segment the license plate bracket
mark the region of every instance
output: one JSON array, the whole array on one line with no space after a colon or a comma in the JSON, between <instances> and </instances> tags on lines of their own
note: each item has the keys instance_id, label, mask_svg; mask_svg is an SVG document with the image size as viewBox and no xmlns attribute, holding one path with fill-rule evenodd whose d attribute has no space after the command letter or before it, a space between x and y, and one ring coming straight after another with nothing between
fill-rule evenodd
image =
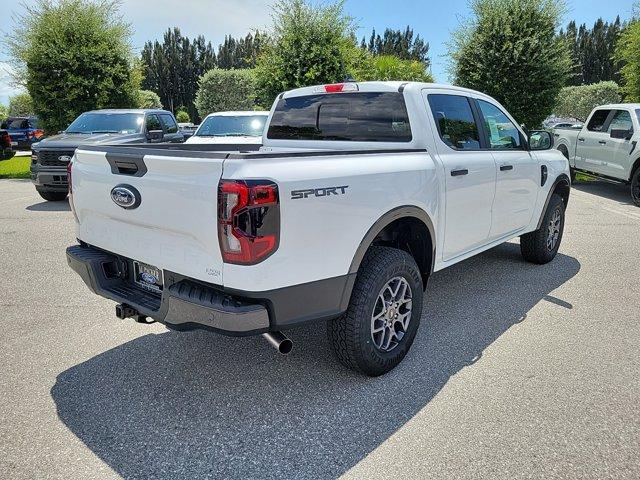
<instances>
[{"instance_id":1,"label":"license plate bracket","mask_svg":"<svg viewBox=\"0 0 640 480\"><path fill-rule=\"evenodd\" d=\"M159 293L162 292L163 286L163 274L162 270L154 266L137 261L133 261L134 271L134 282L144 288L151 291Z\"/></svg>"}]
</instances>

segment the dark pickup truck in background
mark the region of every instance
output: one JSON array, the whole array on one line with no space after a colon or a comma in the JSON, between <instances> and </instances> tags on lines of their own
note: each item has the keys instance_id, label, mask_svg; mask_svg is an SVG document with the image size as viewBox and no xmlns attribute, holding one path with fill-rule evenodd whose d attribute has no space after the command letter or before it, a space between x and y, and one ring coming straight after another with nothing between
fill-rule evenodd
<instances>
[{"instance_id":1,"label":"dark pickup truck in background","mask_svg":"<svg viewBox=\"0 0 640 480\"><path fill-rule=\"evenodd\" d=\"M44 136L44 131L39 127L37 118L32 116L28 117L15 117L8 117L0 126L0 128L5 129L9 132L13 141L16 142L16 149L21 150L27 150L31 149L33 143L40 141Z\"/></svg>"},{"instance_id":2,"label":"dark pickup truck in background","mask_svg":"<svg viewBox=\"0 0 640 480\"><path fill-rule=\"evenodd\" d=\"M36 143L32 147L31 178L39 194L47 201L61 201L66 199L68 187L67 176L67 167L77 147L89 145L122 145L136 143L184 142L184 136L179 130L175 117L170 111L149 109L110 109L85 112L73 121L65 131Z\"/></svg>"}]
</instances>

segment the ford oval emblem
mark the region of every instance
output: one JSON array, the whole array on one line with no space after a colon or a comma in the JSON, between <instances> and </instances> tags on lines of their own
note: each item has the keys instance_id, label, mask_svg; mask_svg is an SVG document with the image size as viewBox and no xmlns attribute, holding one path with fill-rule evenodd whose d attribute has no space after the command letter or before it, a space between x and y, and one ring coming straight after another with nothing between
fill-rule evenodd
<instances>
[{"instance_id":1,"label":"ford oval emblem","mask_svg":"<svg viewBox=\"0 0 640 480\"><path fill-rule=\"evenodd\" d=\"M142 280L147 283L154 284L158 283L158 279L153 275L147 272L142 272L140 275Z\"/></svg>"},{"instance_id":2,"label":"ford oval emblem","mask_svg":"<svg viewBox=\"0 0 640 480\"><path fill-rule=\"evenodd\" d=\"M124 209L136 209L141 203L141 196L137 189L132 186L124 184L121 184L114 187L111 191L111 198L114 203Z\"/></svg>"},{"instance_id":3,"label":"ford oval emblem","mask_svg":"<svg viewBox=\"0 0 640 480\"><path fill-rule=\"evenodd\" d=\"M66 155L62 155L58 157L58 160L64 162L70 162L71 160L71 156Z\"/></svg>"}]
</instances>

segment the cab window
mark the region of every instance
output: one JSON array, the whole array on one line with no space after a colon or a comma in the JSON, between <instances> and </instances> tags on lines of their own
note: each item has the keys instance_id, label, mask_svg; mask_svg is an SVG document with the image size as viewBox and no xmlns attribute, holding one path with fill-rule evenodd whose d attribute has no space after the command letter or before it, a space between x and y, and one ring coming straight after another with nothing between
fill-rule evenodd
<instances>
[{"instance_id":1,"label":"cab window","mask_svg":"<svg viewBox=\"0 0 640 480\"><path fill-rule=\"evenodd\" d=\"M146 128L147 132L153 131L156 130L163 130L160 122L157 116L158 115L152 114L154 115L148 115L146 118Z\"/></svg>"},{"instance_id":2,"label":"cab window","mask_svg":"<svg viewBox=\"0 0 640 480\"><path fill-rule=\"evenodd\" d=\"M611 110L607 109L601 109L595 111L592 116L587 126L587 130L594 132L603 132L608 117L609 117Z\"/></svg>"},{"instance_id":3,"label":"cab window","mask_svg":"<svg viewBox=\"0 0 640 480\"><path fill-rule=\"evenodd\" d=\"M623 130L630 131L633 129L633 125L630 113L625 110L616 110L607 130L607 133L611 133L612 130Z\"/></svg>"},{"instance_id":4,"label":"cab window","mask_svg":"<svg viewBox=\"0 0 640 480\"><path fill-rule=\"evenodd\" d=\"M174 119L171 115L167 114L160 114L160 117L166 129L166 132L170 134L179 132L178 131L178 126Z\"/></svg>"},{"instance_id":5,"label":"cab window","mask_svg":"<svg viewBox=\"0 0 640 480\"><path fill-rule=\"evenodd\" d=\"M523 148L520 132L510 119L496 106L488 102L482 100L478 100L479 107L483 118L488 138L488 144L491 150L511 150Z\"/></svg>"},{"instance_id":6,"label":"cab window","mask_svg":"<svg viewBox=\"0 0 640 480\"><path fill-rule=\"evenodd\" d=\"M429 94L428 100L432 113L436 123L439 135L443 142L450 147L457 150L480 150L480 139L478 127L475 121L470 103L468 98L460 95L434 94Z\"/></svg>"}]
</instances>

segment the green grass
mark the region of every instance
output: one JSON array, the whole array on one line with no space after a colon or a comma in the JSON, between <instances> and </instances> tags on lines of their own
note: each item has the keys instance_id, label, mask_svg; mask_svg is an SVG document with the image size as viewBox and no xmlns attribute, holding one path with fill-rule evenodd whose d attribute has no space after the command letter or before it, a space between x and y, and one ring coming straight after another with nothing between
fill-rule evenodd
<instances>
[{"instance_id":1,"label":"green grass","mask_svg":"<svg viewBox=\"0 0 640 480\"><path fill-rule=\"evenodd\" d=\"M30 168L31 158L29 154L25 156L16 156L11 159L0 161L0 179L5 178L30 178Z\"/></svg>"},{"instance_id":2,"label":"green grass","mask_svg":"<svg viewBox=\"0 0 640 480\"><path fill-rule=\"evenodd\" d=\"M596 180L595 177L589 176L579 172L576 172L576 177L575 181L578 182L591 182Z\"/></svg>"}]
</instances>

